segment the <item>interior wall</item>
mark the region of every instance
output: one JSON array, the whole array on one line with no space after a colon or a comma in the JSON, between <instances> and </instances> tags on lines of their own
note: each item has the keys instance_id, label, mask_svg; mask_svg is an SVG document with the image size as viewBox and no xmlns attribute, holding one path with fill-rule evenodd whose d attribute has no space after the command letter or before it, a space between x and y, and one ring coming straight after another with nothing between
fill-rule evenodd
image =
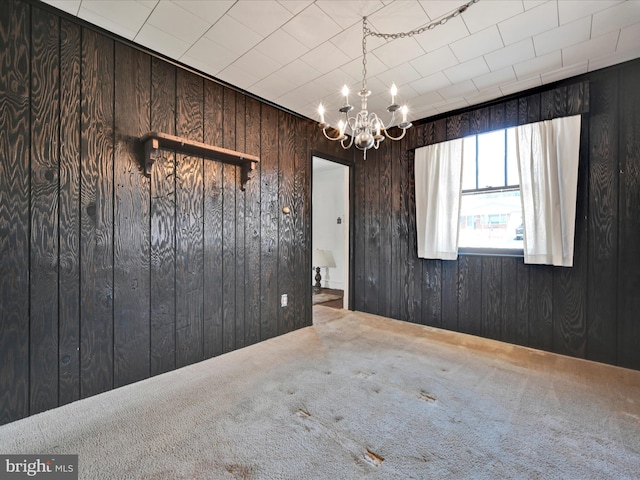
<instances>
[{"instance_id":1,"label":"interior wall","mask_svg":"<svg viewBox=\"0 0 640 480\"><path fill-rule=\"evenodd\" d=\"M635 369L640 369L640 249L636 246L640 235L640 90L636 87L640 73L640 61L636 60L569 80L534 93L523 93L519 97L421 123L412 128L402 142L386 142L363 161L356 156L355 270L356 274L355 309L367 312ZM460 255L457 261L426 260L417 258L415 224L415 199L412 149L426 145L486 131L582 112L582 126L574 264L573 268L523 264L523 258Z\"/></svg>"},{"instance_id":2,"label":"interior wall","mask_svg":"<svg viewBox=\"0 0 640 480\"><path fill-rule=\"evenodd\" d=\"M310 174L311 150L322 151L339 158L347 153L325 141L315 125L127 45L47 6L18 0L0 1L0 97L2 101L0 120L0 418L1 424L208 358L311 324L310 245ZM147 178L142 169L144 150L138 138L147 131L160 131L259 156L261 161L256 174L241 191L239 167L165 150ZM280 294L288 293L289 307L280 308ZM290 215L282 214L282 206L290 206Z\"/></svg>"}]
</instances>

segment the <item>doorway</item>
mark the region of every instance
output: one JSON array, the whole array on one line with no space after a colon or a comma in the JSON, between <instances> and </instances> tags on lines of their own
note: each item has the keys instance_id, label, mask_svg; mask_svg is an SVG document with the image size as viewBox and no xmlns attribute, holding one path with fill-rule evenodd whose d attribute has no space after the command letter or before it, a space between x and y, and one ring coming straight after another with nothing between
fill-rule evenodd
<instances>
[{"instance_id":1,"label":"doorway","mask_svg":"<svg viewBox=\"0 0 640 480\"><path fill-rule=\"evenodd\" d=\"M312 160L312 262L313 269L311 281L312 285L313 304L345 309L349 309L351 293L351 272L350 245L351 231L350 193L351 171L350 166L313 155Z\"/></svg>"}]
</instances>

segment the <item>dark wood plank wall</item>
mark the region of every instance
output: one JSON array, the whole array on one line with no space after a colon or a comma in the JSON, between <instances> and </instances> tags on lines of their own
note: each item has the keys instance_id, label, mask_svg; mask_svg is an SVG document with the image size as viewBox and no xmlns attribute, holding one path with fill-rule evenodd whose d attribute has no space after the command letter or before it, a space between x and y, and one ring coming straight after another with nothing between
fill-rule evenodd
<instances>
[{"instance_id":1,"label":"dark wood plank wall","mask_svg":"<svg viewBox=\"0 0 640 480\"><path fill-rule=\"evenodd\" d=\"M417 125L402 142L388 142L366 159L324 140L313 122L303 120L137 50L30 3L14 0L0 3L0 91L4 104L0 125L0 424L279 335L310 323L310 159L312 151L355 162L354 304L356 309L640 370L640 254L636 246L640 233L640 123L639 60L598 72L544 91ZM520 258L462 257L457 261L421 260L416 257L413 157L410 149L472 133L583 111L575 264L572 269L524 265ZM136 138L147 129L168 132L257 155L262 159L256 175L242 192L238 167L164 150L148 179L142 174L142 149ZM280 308L280 294L289 294L289 308ZM281 212L284 205L292 208L289 217Z\"/></svg>"},{"instance_id":2,"label":"dark wood plank wall","mask_svg":"<svg viewBox=\"0 0 640 480\"><path fill-rule=\"evenodd\" d=\"M419 124L400 144L390 142L364 159L356 155L356 242L355 263L356 278L355 309L438 327L640 370L640 251L637 247L640 230L640 92L636 86L640 75L640 61L634 61L567 81L542 91ZM574 264L573 268L524 264L521 258L461 255L457 261L418 260L415 246L413 169L412 149L462 136L582 112L582 124ZM390 298L384 295L389 284Z\"/></svg>"},{"instance_id":3,"label":"dark wood plank wall","mask_svg":"<svg viewBox=\"0 0 640 480\"><path fill-rule=\"evenodd\" d=\"M313 151L350 161L354 155L326 142L314 123L287 113L103 35L35 3L12 0L0 2L0 96L2 103L0 130L0 424L227 352L311 324L310 246L310 160ZM242 191L239 167L163 149L148 178L142 171L143 149L138 136L149 130L165 132L260 156L257 173ZM289 295L289 307L280 308L280 294ZM281 213L284 205L291 207L291 215Z\"/></svg>"}]
</instances>

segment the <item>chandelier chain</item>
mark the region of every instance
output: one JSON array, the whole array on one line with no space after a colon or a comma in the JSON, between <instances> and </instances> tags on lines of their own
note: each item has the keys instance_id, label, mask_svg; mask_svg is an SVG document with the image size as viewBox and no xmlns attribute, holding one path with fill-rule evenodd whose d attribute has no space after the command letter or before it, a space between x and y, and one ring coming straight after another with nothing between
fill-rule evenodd
<instances>
[{"instance_id":1,"label":"chandelier chain","mask_svg":"<svg viewBox=\"0 0 640 480\"><path fill-rule=\"evenodd\" d=\"M366 66L367 62L366 57L367 52L366 45L366 36L367 38L366 31L369 30L367 26L367 21L366 17L363 17L363 37L362 42L363 60L362 62L363 66L362 75L363 73L362 90L365 91L366 89L366 80L367 70Z\"/></svg>"},{"instance_id":2,"label":"chandelier chain","mask_svg":"<svg viewBox=\"0 0 640 480\"><path fill-rule=\"evenodd\" d=\"M437 20L417 29L406 32L390 33L383 33L374 31L369 28L367 24L367 16L363 17L363 28L362 49L363 55L362 66L363 64L362 73L363 76L362 87L363 92L367 90L366 78L367 74L367 56L366 39L368 35L387 40L394 40L400 38L404 38L422 34L426 31L435 29L437 27L445 24L450 20L465 12L471 6L480 0L471 0L453 11L449 14Z\"/></svg>"},{"instance_id":3,"label":"chandelier chain","mask_svg":"<svg viewBox=\"0 0 640 480\"><path fill-rule=\"evenodd\" d=\"M437 27L445 24L450 20L464 12L473 4L478 2L480 0L471 0L467 3L462 5L451 13L437 20L417 29L406 32L392 33L387 33L375 32L366 26L366 19L363 26L364 36L369 35L387 40L394 40L400 38L410 37L421 34L428 30L432 30Z\"/></svg>"}]
</instances>

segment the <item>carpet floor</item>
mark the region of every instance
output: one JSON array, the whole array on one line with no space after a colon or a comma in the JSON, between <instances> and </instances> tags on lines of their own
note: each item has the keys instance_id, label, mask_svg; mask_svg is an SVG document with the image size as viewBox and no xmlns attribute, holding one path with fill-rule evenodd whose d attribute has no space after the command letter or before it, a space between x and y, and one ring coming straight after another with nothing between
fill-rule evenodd
<instances>
[{"instance_id":1,"label":"carpet floor","mask_svg":"<svg viewBox=\"0 0 640 480\"><path fill-rule=\"evenodd\" d=\"M349 311L315 306L313 326L159 376L83 400L0 427L0 454L78 454L80 479L510 479L640 479L640 373L465 335Z\"/></svg>"}]
</instances>

